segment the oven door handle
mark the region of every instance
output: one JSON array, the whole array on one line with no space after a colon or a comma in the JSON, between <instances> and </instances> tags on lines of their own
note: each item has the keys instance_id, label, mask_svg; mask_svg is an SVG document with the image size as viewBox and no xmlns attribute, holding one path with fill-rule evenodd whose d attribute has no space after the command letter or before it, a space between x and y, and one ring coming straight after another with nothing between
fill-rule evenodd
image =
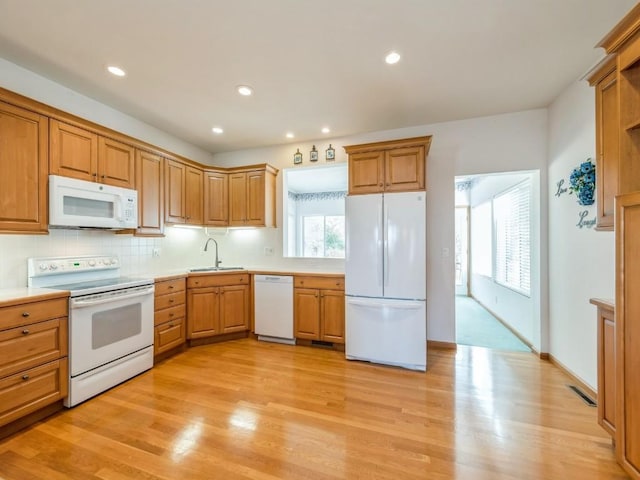
<instances>
[{"instance_id":1,"label":"oven door handle","mask_svg":"<svg viewBox=\"0 0 640 480\"><path fill-rule=\"evenodd\" d=\"M70 308L83 308L112 302L122 300L135 298L152 294L155 290L153 285L142 290L138 290L133 293L117 295L109 295L105 297L87 300L77 299L72 299L70 303Z\"/></svg>"}]
</instances>

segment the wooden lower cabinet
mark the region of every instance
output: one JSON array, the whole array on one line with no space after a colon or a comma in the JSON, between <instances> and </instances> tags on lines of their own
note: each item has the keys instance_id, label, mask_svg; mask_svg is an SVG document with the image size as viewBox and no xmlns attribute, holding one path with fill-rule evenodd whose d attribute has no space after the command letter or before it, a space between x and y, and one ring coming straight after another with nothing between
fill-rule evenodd
<instances>
[{"instance_id":1,"label":"wooden lower cabinet","mask_svg":"<svg viewBox=\"0 0 640 480\"><path fill-rule=\"evenodd\" d=\"M294 281L294 333L296 338L308 340L318 340L340 344L344 344L345 315L344 276L295 276Z\"/></svg>"},{"instance_id":2,"label":"wooden lower cabinet","mask_svg":"<svg viewBox=\"0 0 640 480\"><path fill-rule=\"evenodd\" d=\"M27 301L16 300L15 304L7 305L0 308L0 427L6 425L52 404L66 397L68 392L68 332L67 328L68 318L67 296L58 298L35 301Z\"/></svg>"},{"instance_id":3,"label":"wooden lower cabinet","mask_svg":"<svg viewBox=\"0 0 640 480\"><path fill-rule=\"evenodd\" d=\"M598 422L611 436L615 438L616 384L616 364L614 302L605 300L593 298L590 303L597 306L597 355L598 381L597 396Z\"/></svg>"},{"instance_id":4,"label":"wooden lower cabinet","mask_svg":"<svg viewBox=\"0 0 640 480\"><path fill-rule=\"evenodd\" d=\"M156 282L155 288L154 343L154 355L157 356L178 348L186 344L186 279L182 277L176 279L172 279Z\"/></svg>"},{"instance_id":5,"label":"wooden lower cabinet","mask_svg":"<svg viewBox=\"0 0 640 480\"><path fill-rule=\"evenodd\" d=\"M187 303L188 316L187 321L187 339L194 339L210 337L223 334L249 331L249 273L217 274L192 276L188 280Z\"/></svg>"}]
</instances>

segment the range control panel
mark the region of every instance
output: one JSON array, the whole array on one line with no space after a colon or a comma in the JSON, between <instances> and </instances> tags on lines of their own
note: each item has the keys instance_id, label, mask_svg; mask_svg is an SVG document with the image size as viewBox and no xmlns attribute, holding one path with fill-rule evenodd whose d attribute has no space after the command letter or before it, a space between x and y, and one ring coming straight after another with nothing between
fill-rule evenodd
<instances>
[{"instance_id":1,"label":"range control panel","mask_svg":"<svg viewBox=\"0 0 640 480\"><path fill-rule=\"evenodd\" d=\"M28 276L33 277L56 274L116 269L120 267L118 256L93 256L71 257L41 257L28 259Z\"/></svg>"}]
</instances>

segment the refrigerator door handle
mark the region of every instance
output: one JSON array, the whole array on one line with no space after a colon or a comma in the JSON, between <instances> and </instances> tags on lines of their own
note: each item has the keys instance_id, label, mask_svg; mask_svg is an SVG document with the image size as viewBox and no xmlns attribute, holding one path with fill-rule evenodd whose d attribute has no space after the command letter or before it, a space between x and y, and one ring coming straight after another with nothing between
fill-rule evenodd
<instances>
[{"instance_id":1,"label":"refrigerator door handle","mask_svg":"<svg viewBox=\"0 0 640 480\"><path fill-rule=\"evenodd\" d=\"M373 304L371 301L355 299L347 299L347 303L355 306L369 308L377 310L382 307L391 307L395 309L415 310L421 308L424 302L418 301L414 302L408 301L403 301L402 303L396 302L389 302L389 303L377 301Z\"/></svg>"},{"instance_id":2,"label":"refrigerator door handle","mask_svg":"<svg viewBox=\"0 0 640 480\"><path fill-rule=\"evenodd\" d=\"M378 247L378 261L376 262L377 274L377 280L380 287L384 287L384 271L383 264L382 260L385 254L384 236L384 232L380 230L384 230L384 226L382 222L383 212L383 203L381 200L378 205L378 227L377 231L376 240Z\"/></svg>"},{"instance_id":3,"label":"refrigerator door handle","mask_svg":"<svg viewBox=\"0 0 640 480\"><path fill-rule=\"evenodd\" d=\"M384 232L383 253L382 251L383 259L383 287L387 287L389 284L389 238L388 234L389 230L389 214L388 209L385 203L383 207L384 214L383 227ZM384 203L384 196L383 201Z\"/></svg>"}]
</instances>

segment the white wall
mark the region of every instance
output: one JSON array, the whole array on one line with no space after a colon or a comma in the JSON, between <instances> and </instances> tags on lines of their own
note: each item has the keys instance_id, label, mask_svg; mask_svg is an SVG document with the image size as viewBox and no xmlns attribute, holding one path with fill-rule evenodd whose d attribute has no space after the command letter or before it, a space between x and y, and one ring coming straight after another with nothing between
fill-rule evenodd
<instances>
[{"instance_id":1,"label":"white wall","mask_svg":"<svg viewBox=\"0 0 640 480\"><path fill-rule=\"evenodd\" d=\"M205 164L211 164L212 154L163 131L92 99L4 59L0 58L0 87L28 97L58 109L75 115L165 149L171 152Z\"/></svg>"},{"instance_id":2,"label":"white wall","mask_svg":"<svg viewBox=\"0 0 640 480\"><path fill-rule=\"evenodd\" d=\"M472 267L470 287L472 296L515 330L531 344L539 346L540 342L541 320L538 308L540 296L540 273L535 260L539 255L539 218L540 214L539 203L539 175L537 171L530 173L517 173L482 177L474 181L470 194L470 204L472 208L492 199L496 195L517 184L529 178L532 186L531 219L531 292L529 297L503 286L493 280L493 278L477 274ZM473 245L474 233L472 228L471 235L472 255L474 254Z\"/></svg>"},{"instance_id":3,"label":"white wall","mask_svg":"<svg viewBox=\"0 0 640 480\"><path fill-rule=\"evenodd\" d=\"M546 108L517 113L369 133L347 137L318 140L307 143L292 143L287 145L219 154L214 155L214 165L231 166L267 162L281 169L292 165L296 149L307 153L315 143L321 153L320 163L324 163L322 153L331 143L336 150L336 162L345 162L347 157L342 146L355 144L428 135L434 135L427 163L427 293L428 339L455 343L454 300L454 236L455 176L518 170L540 170L542 190L542 222L546 222L546 173L547 117ZM282 259L282 247L282 182L279 174L277 184L277 216L278 228L255 230L251 234L232 232L223 241L224 249L250 261L267 265L285 265L291 268L309 268L344 269L343 261L336 260ZM263 254L264 246L273 246L275 255L267 257ZM238 244L238 235L243 235L243 250L233 250L233 246ZM546 263L546 241L539 262ZM540 228L541 236L546 234L546 229ZM541 267L541 274L545 279L546 271Z\"/></svg>"},{"instance_id":4,"label":"white wall","mask_svg":"<svg viewBox=\"0 0 640 480\"><path fill-rule=\"evenodd\" d=\"M550 301L549 318L550 354L573 373L595 390L597 383L597 353L596 308L588 303L590 297L615 298L615 249L613 232L601 232L585 228L581 229L576 227L579 212L587 210L591 219L596 216L595 205L588 207L578 205L574 195L563 194L558 198L554 196L557 181L565 178L565 187L572 169L590 157L595 159L595 135L594 90L585 82L576 82L560 95L549 108L549 281Z\"/></svg>"}]
</instances>

